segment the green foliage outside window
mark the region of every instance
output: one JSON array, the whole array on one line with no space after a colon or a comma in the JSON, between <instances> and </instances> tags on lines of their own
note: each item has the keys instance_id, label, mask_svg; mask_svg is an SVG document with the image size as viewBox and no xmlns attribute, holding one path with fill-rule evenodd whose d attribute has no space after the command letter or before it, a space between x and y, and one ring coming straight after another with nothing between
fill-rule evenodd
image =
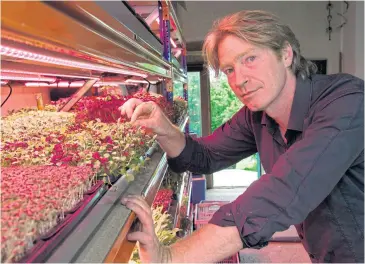
<instances>
[{"instance_id":1,"label":"green foliage outside window","mask_svg":"<svg viewBox=\"0 0 365 264\"><path fill-rule=\"evenodd\" d=\"M229 86L227 80L226 76L222 73L219 77L215 77L211 72L210 79L210 86L211 108L211 126L212 132L233 116L243 105L235 95Z\"/></svg>"},{"instance_id":2,"label":"green foliage outside window","mask_svg":"<svg viewBox=\"0 0 365 264\"><path fill-rule=\"evenodd\" d=\"M198 72L188 72L188 100L189 122L189 129L191 133L194 133L198 135L198 137L202 136L201 123L201 105L200 82L200 73Z\"/></svg>"},{"instance_id":3,"label":"green foliage outside window","mask_svg":"<svg viewBox=\"0 0 365 264\"><path fill-rule=\"evenodd\" d=\"M173 85L174 86L173 89L173 94L174 96L178 96L183 97L183 83L179 82L174 82Z\"/></svg>"},{"instance_id":4,"label":"green foliage outside window","mask_svg":"<svg viewBox=\"0 0 365 264\"><path fill-rule=\"evenodd\" d=\"M243 105L235 95L229 86L226 76L222 74L215 78L213 71L210 74L210 81L211 115L211 128L213 132L216 129L231 118ZM256 155L252 155L252 156L245 159L230 167L233 168L251 171L257 171L257 162Z\"/></svg>"}]
</instances>

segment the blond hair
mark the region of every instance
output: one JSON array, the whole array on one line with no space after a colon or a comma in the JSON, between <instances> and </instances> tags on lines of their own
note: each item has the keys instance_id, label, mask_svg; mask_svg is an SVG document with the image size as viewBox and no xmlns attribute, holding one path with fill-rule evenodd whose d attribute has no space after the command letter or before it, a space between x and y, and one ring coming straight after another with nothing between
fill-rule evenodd
<instances>
[{"instance_id":1,"label":"blond hair","mask_svg":"<svg viewBox=\"0 0 365 264\"><path fill-rule=\"evenodd\" d=\"M219 20L215 21L211 30L208 34L203 45L203 54L208 65L218 74L219 72L218 45L223 38L228 35L232 35L242 39L252 44L268 48L274 51L278 58L281 58L283 47L284 49L288 43L292 47L293 53L293 59L291 69L296 76L304 79L309 77L317 71L316 65L310 61L306 60L300 53L300 45L294 34L287 24L282 23L275 15L265 11L255 10L251 11L241 11L227 16Z\"/></svg>"}]
</instances>

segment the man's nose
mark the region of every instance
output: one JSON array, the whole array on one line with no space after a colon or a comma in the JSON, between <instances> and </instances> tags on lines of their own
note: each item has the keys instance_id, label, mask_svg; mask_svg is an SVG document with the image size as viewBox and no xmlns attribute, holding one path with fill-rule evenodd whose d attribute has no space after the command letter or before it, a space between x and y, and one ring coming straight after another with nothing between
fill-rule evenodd
<instances>
[{"instance_id":1,"label":"man's nose","mask_svg":"<svg viewBox=\"0 0 365 264\"><path fill-rule=\"evenodd\" d=\"M236 87L243 91L245 90L245 87L248 81L248 79L246 75L239 71L237 71L235 82Z\"/></svg>"}]
</instances>

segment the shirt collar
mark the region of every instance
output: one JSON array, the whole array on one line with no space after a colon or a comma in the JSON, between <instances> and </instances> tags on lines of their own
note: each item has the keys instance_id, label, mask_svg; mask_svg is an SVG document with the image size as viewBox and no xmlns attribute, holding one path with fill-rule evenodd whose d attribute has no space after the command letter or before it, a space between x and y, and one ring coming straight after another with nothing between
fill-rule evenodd
<instances>
[{"instance_id":1,"label":"shirt collar","mask_svg":"<svg viewBox=\"0 0 365 264\"><path fill-rule=\"evenodd\" d=\"M302 133L303 129L304 120L308 112L310 107L312 90L311 80L309 79L301 80L303 79L298 78L296 83L296 87L294 95L293 102L290 115L287 129L301 131ZM276 122L264 112L262 113L261 124L263 125L267 125L272 128Z\"/></svg>"}]
</instances>

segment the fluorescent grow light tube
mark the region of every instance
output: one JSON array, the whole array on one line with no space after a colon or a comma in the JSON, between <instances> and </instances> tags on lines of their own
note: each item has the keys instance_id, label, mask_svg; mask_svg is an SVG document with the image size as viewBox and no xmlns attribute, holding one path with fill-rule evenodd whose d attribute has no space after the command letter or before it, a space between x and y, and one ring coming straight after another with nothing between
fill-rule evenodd
<instances>
[{"instance_id":1,"label":"fluorescent grow light tube","mask_svg":"<svg viewBox=\"0 0 365 264\"><path fill-rule=\"evenodd\" d=\"M173 47L176 48L177 48L177 46L175 42L171 37L170 40L170 41Z\"/></svg>"},{"instance_id":2,"label":"fluorescent grow light tube","mask_svg":"<svg viewBox=\"0 0 365 264\"><path fill-rule=\"evenodd\" d=\"M125 81L127 82L125 83L149 83L147 81L143 80L137 80L129 79Z\"/></svg>"},{"instance_id":3,"label":"fluorescent grow light tube","mask_svg":"<svg viewBox=\"0 0 365 264\"><path fill-rule=\"evenodd\" d=\"M181 56L182 51L180 49L175 53L175 57L178 58L179 58L180 54Z\"/></svg>"},{"instance_id":4,"label":"fluorescent grow light tube","mask_svg":"<svg viewBox=\"0 0 365 264\"><path fill-rule=\"evenodd\" d=\"M108 86L108 85L113 86L117 86L122 84L126 84L131 85L130 83L124 82L97 82L97 84L101 86L105 85Z\"/></svg>"},{"instance_id":5,"label":"fluorescent grow light tube","mask_svg":"<svg viewBox=\"0 0 365 264\"><path fill-rule=\"evenodd\" d=\"M7 69L1 69L1 72L4 73L12 73L25 74L42 75L47 76L64 77L71 78L88 79L98 79L100 78L88 76L80 76L76 75L60 74L52 73L40 72L22 71Z\"/></svg>"},{"instance_id":6,"label":"fluorescent grow light tube","mask_svg":"<svg viewBox=\"0 0 365 264\"><path fill-rule=\"evenodd\" d=\"M51 84L43 82L29 82L25 83L25 86L28 87L57 87L64 88L73 87L71 88L77 87L81 87L86 83L84 82L71 82L69 85L69 82L63 81L62 82L54 83ZM125 84L125 82L96 82L98 83L94 84L94 87L107 86L117 86L121 84ZM137 85L133 83L130 83L132 84L127 83L130 85Z\"/></svg>"},{"instance_id":7,"label":"fluorescent grow light tube","mask_svg":"<svg viewBox=\"0 0 365 264\"><path fill-rule=\"evenodd\" d=\"M28 87L58 87L62 88L73 87L71 88L77 87L81 87L83 86L85 82L74 82L68 83L70 82L61 81L63 82L54 83L50 84L42 82L29 82L25 83L25 86Z\"/></svg>"},{"instance_id":8,"label":"fluorescent grow light tube","mask_svg":"<svg viewBox=\"0 0 365 264\"><path fill-rule=\"evenodd\" d=\"M1 73L0 78L2 80L7 80L24 81L28 81L47 82L53 82L57 79L51 77L47 77L31 74L26 74L8 73Z\"/></svg>"},{"instance_id":9,"label":"fluorescent grow light tube","mask_svg":"<svg viewBox=\"0 0 365 264\"><path fill-rule=\"evenodd\" d=\"M72 60L58 58L30 52L23 50L13 48L1 45L0 46L0 55L8 56L12 57L25 59L35 61L59 65L84 69L97 70L95 71L108 72L117 73L121 74L138 76L146 78L148 75L132 71L120 69L118 68L94 64L90 63L80 62Z\"/></svg>"}]
</instances>

